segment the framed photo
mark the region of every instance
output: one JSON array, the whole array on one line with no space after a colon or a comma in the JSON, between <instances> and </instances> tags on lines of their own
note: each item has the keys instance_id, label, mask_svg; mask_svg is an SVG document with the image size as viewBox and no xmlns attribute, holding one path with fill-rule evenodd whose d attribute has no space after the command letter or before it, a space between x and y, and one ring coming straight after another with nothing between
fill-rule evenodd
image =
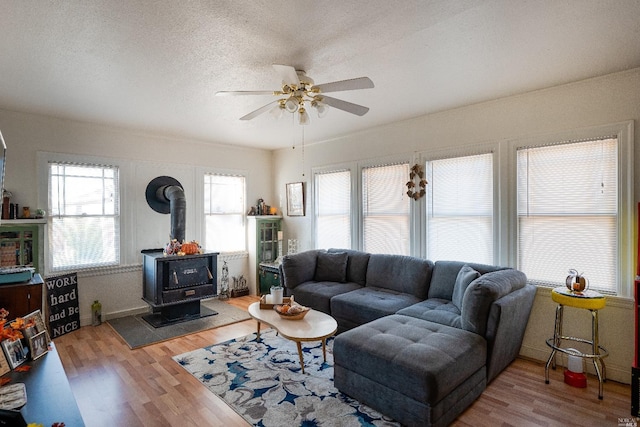
<instances>
[{"instance_id":1,"label":"framed photo","mask_svg":"<svg viewBox=\"0 0 640 427\"><path fill-rule=\"evenodd\" d=\"M43 331L29 338L29 346L32 360L36 360L43 355L48 352L48 331Z\"/></svg>"},{"instance_id":2,"label":"framed photo","mask_svg":"<svg viewBox=\"0 0 640 427\"><path fill-rule=\"evenodd\" d=\"M24 348L21 340L13 340L5 339L1 344L8 363L12 370L14 369L23 363L27 360L27 355Z\"/></svg>"},{"instance_id":3,"label":"framed photo","mask_svg":"<svg viewBox=\"0 0 640 427\"><path fill-rule=\"evenodd\" d=\"M305 216L304 191L304 182L297 182L293 183L286 184L287 206L287 216Z\"/></svg>"},{"instance_id":4,"label":"framed photo","mask_svg":"<svg viewBox=\"0 0 640 427\"><path fill-rule=\"evenodd\" d=\"M11 368L3 351L1 352L0 353L0 376L4 375L9 372Z\"/></svg>"},{"instance_id":5,"label":"framed photo","mask_svg":"<svg viewBox=\"0 0 640 427\"><path fill-rule=\"evenodd\" d=\"M47 331L44 320L42 314L41 310L37 310L23 317L26 323L32 319L35 321L35 325L31 328L26 329L25 337L28 339L37 334ZM47 333L47 340L47 346L51 341Z\"/></svg>"}]
</instances>

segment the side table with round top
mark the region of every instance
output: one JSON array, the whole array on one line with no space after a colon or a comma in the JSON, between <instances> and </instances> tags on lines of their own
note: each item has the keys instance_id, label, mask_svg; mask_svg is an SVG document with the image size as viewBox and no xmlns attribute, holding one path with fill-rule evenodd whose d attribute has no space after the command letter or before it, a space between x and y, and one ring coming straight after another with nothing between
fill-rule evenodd
<instances>
[{"instance_id":1,"label":"side table with round top","mask_svg":"<svg viewBox=\"0 0 640 427\"><path fill-rule=\"evenodd\" d=\"M324 361L326 362L326 339L334 335L337 330L337 323L335 319L329 315L313 309L308 312L305 317L299 320L282 319L279 314L272 309L261 309L259 301L250 305L248 309L249 315L257 321L257 340L260 340L260 324L264 323L277 330L280 335L289 340L296 342L302 373L304 373L304 363L301 343L311 341L321 341L322 345Z\"/></svg>"},{"instance_id":2,"label":"side table with round top","mask_svg":"<svg viewBox=\"0 0 640 427\"><path fill-rule=\"evenodd\" d=\"M565 287L559 287L552 290L551 294L552 300L558 304L556 309L554 333L553 338L546 339L546 343L552 350L545 366L545 383L549 384L549 367L556 368L556 354L559 352L592 360L599 383L599 391L598 398L603 400L603 383L606 379L606 369L603 358L608 356L608 351L599 344L598 311L606 306L606 298L600 293L589 290L581 292L574 292ZM589 310L591 314L591 340L569 336L563 336L563 316L564 306ZM570 348L563 347L563 341L570 341L587 344L591 347L590 353L582 353Z\"/></svg>"}]
</instances>

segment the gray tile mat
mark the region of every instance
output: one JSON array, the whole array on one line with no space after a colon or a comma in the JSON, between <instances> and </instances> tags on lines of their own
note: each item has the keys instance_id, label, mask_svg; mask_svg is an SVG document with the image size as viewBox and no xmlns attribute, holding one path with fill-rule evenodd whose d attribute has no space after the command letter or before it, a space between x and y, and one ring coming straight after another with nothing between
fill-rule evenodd
<instances>
[{"instance_id":1,"label":"gray tile mat","mask_svg":"<svg viewBox=\"0 0 640 427\"><path fill-rule=\"evenodd\" d=\"M142 318L148 314L133 315L109 320L106 322L122 337L129 347L133 349L182 336L197 332L222 326L246 320L251 318L247 312L226 303L214 299L201 302L201 313L210 314L210 310L218 313L197 319L176 323L156 328Z\"/></svg>"}]
</instances>

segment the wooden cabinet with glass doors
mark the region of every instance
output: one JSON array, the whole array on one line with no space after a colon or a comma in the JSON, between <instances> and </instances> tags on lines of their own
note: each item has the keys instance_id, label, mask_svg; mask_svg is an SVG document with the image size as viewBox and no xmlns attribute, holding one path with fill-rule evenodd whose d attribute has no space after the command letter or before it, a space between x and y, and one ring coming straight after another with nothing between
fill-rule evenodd
<instances>
[{"instance_id":1,"label":"wooden cabinet with glass doors","mask_svg":"<svg viewBox=\"0 0 640 427\"><path fill-rule=\"evenodd\" d=\"M279 257L278 248L278 231L280 231L282 226L282 217L278 216L249 216L248 230L249 234L249 258L250 268L254 269L255 274L254 278L255 282L256 295L260 295L265 292L261 288L261 280L260 263L272 263Z\"/></svg>"}]
</instances>

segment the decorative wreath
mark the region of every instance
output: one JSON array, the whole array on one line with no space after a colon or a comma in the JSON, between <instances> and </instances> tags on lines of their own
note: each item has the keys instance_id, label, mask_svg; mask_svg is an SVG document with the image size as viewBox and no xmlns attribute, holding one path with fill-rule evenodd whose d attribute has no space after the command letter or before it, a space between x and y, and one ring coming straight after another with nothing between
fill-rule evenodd
<instances>
[{"instance_id":1,"label":"decorative wreath","mask_svg":"<svg viewBox=\"0 0 640 427\"><path fill-rule=\"evenodd\" d=\"M426 186L428 183L426 179L424 179L424 172L422 168L419 164L415 164L411 169L410 176L410 180L406 184L408 190L406 193L411 199L417 200L422 197L426 194ZM417 185L419 186L419 191L416 185L415 178L418 177L419 181Z\"/></svg>"}]
</instances>

